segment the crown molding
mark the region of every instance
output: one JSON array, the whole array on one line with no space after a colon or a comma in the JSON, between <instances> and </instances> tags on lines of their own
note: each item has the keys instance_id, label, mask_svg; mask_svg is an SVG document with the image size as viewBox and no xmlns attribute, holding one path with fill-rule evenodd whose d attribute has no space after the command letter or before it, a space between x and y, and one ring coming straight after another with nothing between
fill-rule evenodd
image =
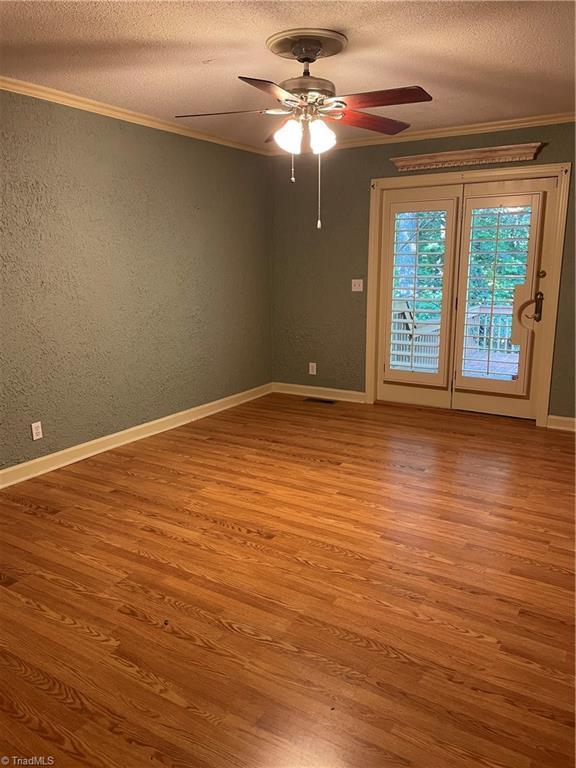
<instances>
[{"instance_id":1,"label":"crown molding","mask_svg":"<svg viewBox=\"0 0 576 768\"><path fill-rule=\"evenodd\" d=\"M506 145L440 152L397 157L390 157L391 161L400 172L405 172L424 169L433 169L484 164L516 162L533 160L543 145L539 142L513 145Z\"/></svg>"},{"instance_id":2,"label":"crown molding","mask_svg":"<svg viewBox=\"0 0 576 768\"><path fill-rule=\"evenodd\" d=\"M0 89L78 109L155 129L180 135L190 138L257 154L266 155L271 153L266 149L259 149L253 146L227 140L193 130L185 126L148 115L139 113L55 89L16 79L0 76Z\"/></svg>"},{"instance_id":3,"label":"crown molding","mask_svg":"<svg viewBox=\"0 0 576 768\"><path fill-rule=\"evenodd\" d=\"M466 135L489 133L533 127L576 122L576 113L557 113L552 114L481 123L462 125L443 128L415 131L407 131L397 135L355 140L346 140L337 143L334 149L344 149L385 144L409 142Z\"/></svg>"},{"instance_id":4,"label":"crown molding","mask_svg":"<svg viewBox=\"0 0 576 768\"><path fill-rule=\"evenodd\" d=\"M155 129L252 153L271 157L286 156L281 150L262 148L223 139L193 130L182 125L86 98L48 87L0 75L0 89L82 110ZM532 127L574 122L576 117L573 112L544 115L418 131L409 131L393 136L380 136L372 138L339 141L331 151L387 144L408 142L465 135L488 133Z\"/></svg>"}]
</instances>

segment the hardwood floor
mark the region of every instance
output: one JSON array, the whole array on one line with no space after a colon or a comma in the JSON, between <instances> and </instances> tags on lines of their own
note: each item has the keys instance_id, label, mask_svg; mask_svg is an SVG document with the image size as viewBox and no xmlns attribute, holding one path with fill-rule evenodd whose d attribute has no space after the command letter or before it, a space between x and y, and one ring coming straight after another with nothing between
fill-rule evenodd
<instances>
[{"instance_id":1,"label":"hardwood floor","mask_svg":"<svg viewBox=\"0 0 576 768\"><path fill-rule=\"evenodd\" d=\"M0 754L53 756L57 767L82 765L130 768L149 764L185 768L477 768L568 768L573 765L573 437L512 419L400 407L307 402L295 397L274 395L97 456L1 492Z\"/></svg>"}]
</instances>

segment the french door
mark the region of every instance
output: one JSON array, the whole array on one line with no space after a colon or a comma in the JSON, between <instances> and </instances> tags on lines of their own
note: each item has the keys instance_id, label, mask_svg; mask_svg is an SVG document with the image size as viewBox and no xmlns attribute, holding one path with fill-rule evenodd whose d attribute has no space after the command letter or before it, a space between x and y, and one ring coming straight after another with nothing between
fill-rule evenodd
<instances>
[{"instance_id":1,"label":"french door","mask_svg":"<svg viewBox=\"0 0 576 768\"><path fill-rule=\"evenodd\" d=\"M554 236L554 224L546 218L557 193L557 178L417 187L385 191L382 198L381 225L381 254L377 399L501 414L536 419L537 389L536 372L541 341L538 327L546 310L546 247Z\"/></svg>"}]
</instances>

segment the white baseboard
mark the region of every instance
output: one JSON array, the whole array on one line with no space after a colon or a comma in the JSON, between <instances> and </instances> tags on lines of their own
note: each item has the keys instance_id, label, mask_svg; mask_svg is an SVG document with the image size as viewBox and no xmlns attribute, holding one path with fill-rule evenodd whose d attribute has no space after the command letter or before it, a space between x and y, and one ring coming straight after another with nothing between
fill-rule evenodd
<instances>
[{"instance_id":1,"label":"white baseboard","mask_svg":"<svg viewBox=\"0 0 576 768\"><path fill-rule=\"evenodd\" d=\"M250 401L271 393L277 393L358 403L367 403L365 392L296 384L273 382L152 421L19 464L0 470L0 490L12 485L38 476L108 450L178 427ZM547 428L576 432L576 418L550 415L547 420Z\"/></svg>"},{"instance_id":2,"label":"white baseboard","mask_svg":"<svg viewBox=\"0 0 576 768\"><path fill-rule=\"evenodd\" d=\"M152 421L19 464L0 470L0 490L12 485L38 476L97 454L158 433L172 429L253 400L273 392L277 393L358 403L367 403L365 392L296 384L273 382ZM547 421L546 427L553 429L576 432L576 418L549 415Z\"/></svg>"},{"instance_id":3,"label":"white baseboard","mask_svg":"<svg viewBox=\"0 0 576 768\"><path fill-rule=\"evenodd\" d=\"M0 489L46 473L97 454L158 433L169 430L258 398L273 391L271 383L261 386L201 405L149 422L50 454L0 470Z\"/></svg>"},{"instance_id":4,"label":"white baseboard","mask_svg":"<svg viewBox=\"0 0 576 768\"><path fill-rule=\"evenodd\" d=\"M273 392L308 397L312 397L342 401L360 403L366 403L366 393L359 391L330 388L307 385L293 384L277 382L273 382L271 385Z\"/></svg>"},{"instance_id":5,"label":"white baseboard","mask_svg":"<svg viewBox=\"0 0 576 768\"><path fill-rule=\"evenodd\" d=\"M548 415L546 426L551 429L575 432L576 430L576 418L572 417L568 417Z\"/></svg>"}]
</instances>

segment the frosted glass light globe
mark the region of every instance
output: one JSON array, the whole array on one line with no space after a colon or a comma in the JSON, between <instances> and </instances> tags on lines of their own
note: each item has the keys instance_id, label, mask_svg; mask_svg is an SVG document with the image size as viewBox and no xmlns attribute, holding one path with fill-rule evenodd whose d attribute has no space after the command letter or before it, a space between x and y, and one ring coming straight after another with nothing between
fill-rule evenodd
<instances>
[{"instance_id":1,"label":"frosted glass light globe","mask_svg":"<svg viewBox=\"0 0 576 768\"><path fill-rule=\"evenodd\" d=\"M300 154L303 131L301 123L297 120L293 118L286 122L283 126L274 133L274 139L278 146L285 151L291 154Z\"/></svg>"},{"instance_id":2,"label":"frosted glass light globe","mask_svg":"<svg viewBox=\"0 0 576 768\"><path fill-rule=\"evenodd\" d=\"M322 120L317 118L310 123L310 144L314 154L320 154L328 150L334 146L336 142L336 135Z\"/></svg>"}]
</instances>

